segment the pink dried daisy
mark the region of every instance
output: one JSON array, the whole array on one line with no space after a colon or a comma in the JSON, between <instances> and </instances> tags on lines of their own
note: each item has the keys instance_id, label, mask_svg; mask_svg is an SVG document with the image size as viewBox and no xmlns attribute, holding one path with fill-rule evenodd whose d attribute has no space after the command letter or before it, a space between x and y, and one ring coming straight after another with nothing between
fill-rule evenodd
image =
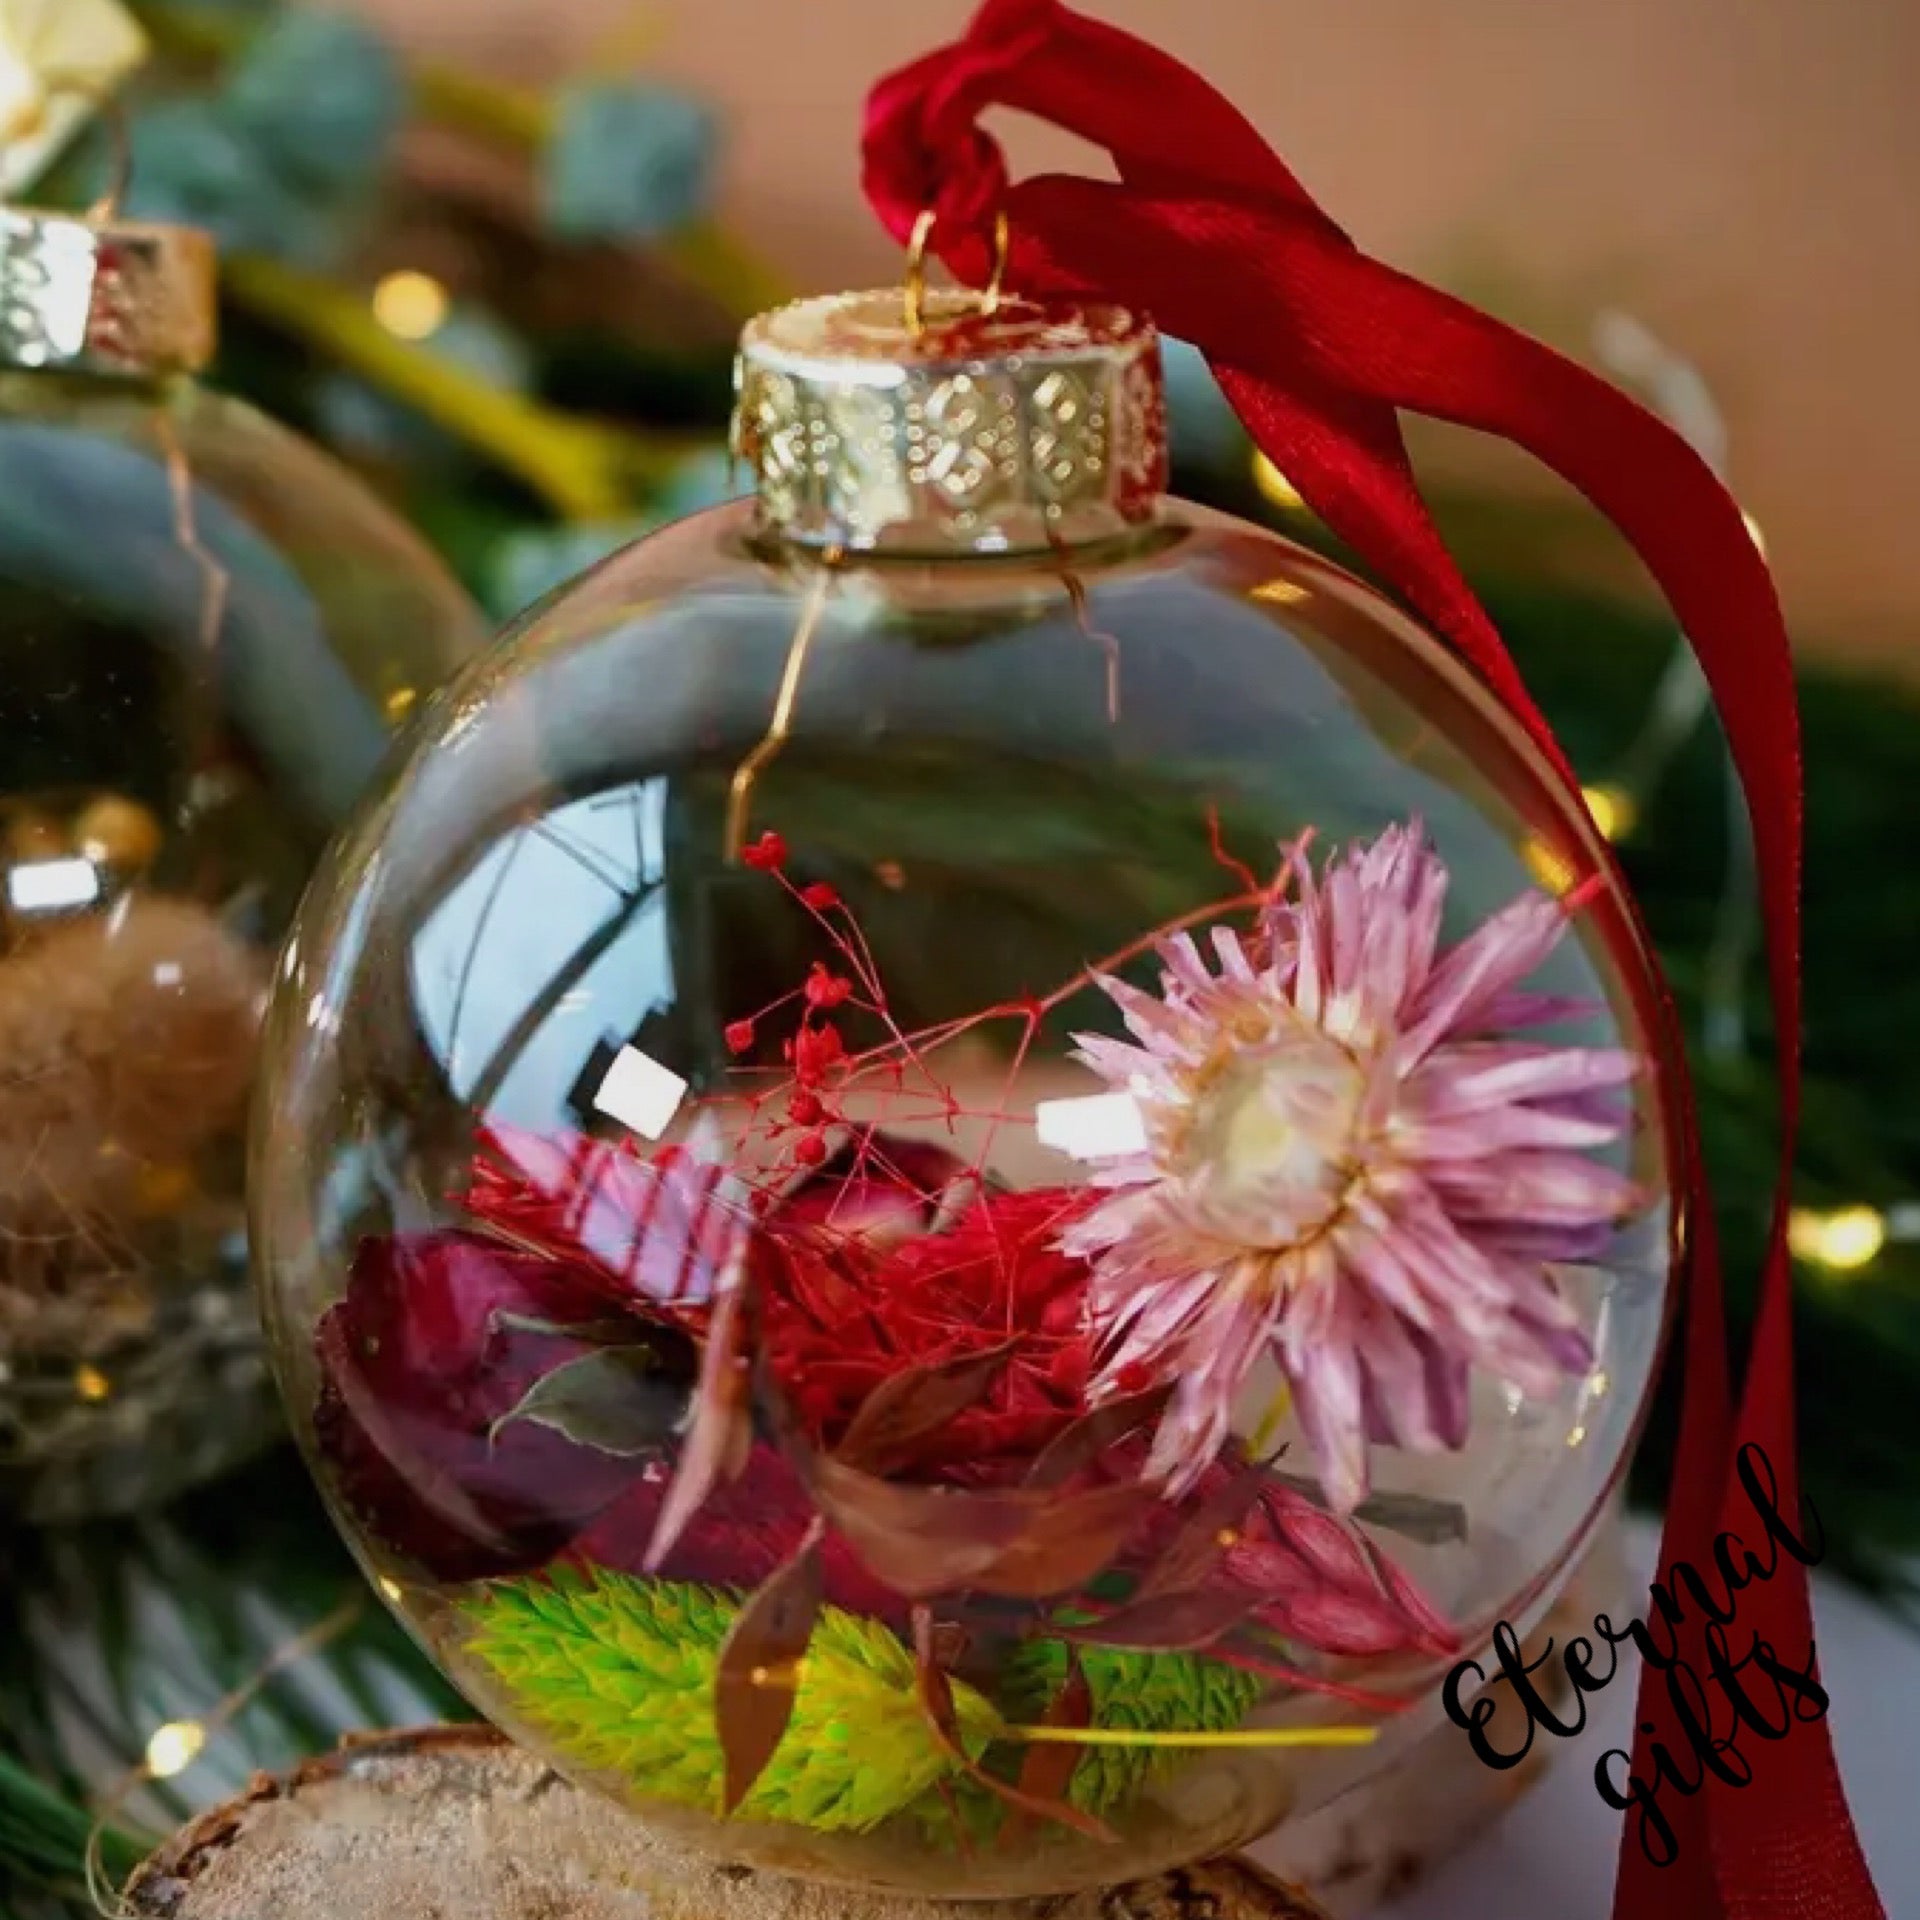
<instances>
[{"instance_id":1,"label":"pink dried daisy","mask_svg":"<svg viewBox=\"0 0 1920 1920\"><path fill-rule=\"evenodd\" d=\"M1160 996L1102 977L1137 1043L1079 1035L1079 1058L1135 1103L1143 1141L1095 1175L1113 1193L1069 1229L1061 1244L1095 1263L1090 1299L1101 1359L1094 1392L1108 1397L1159 1381L1174 1387L1149 1468L1180 1493L1228 1439L1234 1401L1263 1351L1275 1355L1332 1505L1350 1511L1369 1491L1368 1440L1434 1453L1465 1444L1470 1369L1479 1365L1533 1397L1592 1364L1587 1337L1552 1276L1555 1264L1593 1259L1642 1196L1627 1176L1589 1156L1627 1125L1617 1092L1639 1069L1631 1052L1514 1040L1513 1032L1565 1016L1570 1004L1520 990L1565 931L1564 907L1528 892L1444 951L1438 938L1448 872L1416 823L1335 856L1318 883L1297 847L1295 893L1272 904L1253 938L1216 927L1210 961L1188 933L1163 941Z\"/></svg>"}]
</instances>

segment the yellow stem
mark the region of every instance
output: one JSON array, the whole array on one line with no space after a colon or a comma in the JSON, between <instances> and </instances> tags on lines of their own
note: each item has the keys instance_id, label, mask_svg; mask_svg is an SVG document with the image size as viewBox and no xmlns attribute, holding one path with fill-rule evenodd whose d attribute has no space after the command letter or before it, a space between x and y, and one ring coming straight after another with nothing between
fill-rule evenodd
<instances>
[{"instance_id":1,"label":"yellow stem","mask_svg":"<svg viewBox=\"0 0 1920 1920\"><path fill-rule=\"evenodd\" d=\"M1361 1747L1377 1740L1378 1729L1363 1727L1285 1728L1179 1732L1146 1732L1117 1728L1077 1728L1062 1726L1004 1726L999 1730L1004 1737L1030 1742L1089 1746L1198 1749L1213 1748Z\"/></svg>"},{"instance_id":2,"label":"yellow stem","mask_svg":"<svg viewBox=\"0 0 1920 1920\"><path fill-rule=\"evenodd\" d=\"M443 356L398 338L381 326L362 299L326 278L262 257L233 257L224 262L224 279L235 302L363 377L513 473L563 517L585 521L616 519L633 510L637 495L669 462L667 450L638 434L561 414L484 380Z\"/></svg>"},{"instance_id":3,"label":"yellow stem","mask_svg":"<svg viewBox=\"0 0 1920 1920\"><path fill-rule=\"evenodd\" d=\"M725 311L745 317L783 304L793 297L792 290L768 268L710 221L697 221L663 241L663 252L688 281L710 294Z\"/></svg>"},{"instance_id":4,"label":"yellow stem","mask_svg":"<svg viewBox=\"0 0 1920 1920\"><path fill-rule=\"evenodd\" d=\"M1284 1382L1277 1391L1248 1444L1248 1451L1255 1459L1264 1456L1274 1436L1289 1414L1292 1404L1291 1390Z\"/></svg>"},{"instance_id":5,"label":"yellow stem","mask_svg":"<svg viewBox=\"0 0 1920 1920\"><path fill-rule=\"evenodd\" d=\"M496 83L462 68L423 63L412 70L415 100L423 114L446 129L504 145L539 151L553 133L555 117L551 104L537 93Z\"/></svg>"}]
</instances>

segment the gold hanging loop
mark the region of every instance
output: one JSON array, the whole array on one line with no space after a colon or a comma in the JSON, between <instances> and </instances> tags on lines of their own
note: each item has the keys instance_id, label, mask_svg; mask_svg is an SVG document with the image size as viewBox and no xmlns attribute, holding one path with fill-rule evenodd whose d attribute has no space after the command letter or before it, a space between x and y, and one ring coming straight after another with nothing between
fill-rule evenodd
<instances>
[{"instance_id":1,"label":"gold hanging loop","mask_svg":"<svg viewBox=\"0 0 1920 1920\"><path fill-rule=\"evenodd\" d=\"M904 302L906 330L916 341L924 332L925 264L926 249L938 217L933 209L925 209L917 217L909 240L905 269Z\"/></svg>"},{"instance_id":2,"label":"gold hanging loop","mask_svg":"<svg viewBox=\"0 0 1920 1920\"><path fill-rule=\"evenodd\" d=\"M990 277L983 297L982 312L989 317L996 314L1002 302L1010 248L1010 226L1007 214L1003 209L996 211L994 222L994 254Z\"/></svg>"},{"instance_id":3,"label":"gold hanging loop","mask_svg":"<svg viewBox=\"0 0 1920 1920\"><path fill-rule=\"evenodd\" d=\"M904 318L908 334L917 341L925 332L926 254L938 217L936 210L926 208L917 216L908 243L904 275ZM1010 244L1010 223L1003 209L995 213L993 233L993 261L988 284L979 298L979 312L988 318L995 314L1003 303Z\"/></svg>"}]
</instances>

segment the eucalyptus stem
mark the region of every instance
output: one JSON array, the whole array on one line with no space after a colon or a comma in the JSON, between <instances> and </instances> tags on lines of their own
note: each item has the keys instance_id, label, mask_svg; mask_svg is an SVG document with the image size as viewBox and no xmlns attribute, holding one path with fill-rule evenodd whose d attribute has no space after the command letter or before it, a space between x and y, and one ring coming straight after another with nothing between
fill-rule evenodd
<instances>
[{"instance_id":1,"label":"eucalyptus stem","mask_svg":"<svg viewBox=\"0 0 1920 1920\"><path fill-rule=\"evenodd\" d=\"M697 221L667 237L661 246L665 255L690 282L704 289L729 312L744 317L785 303L794 296L789 287L712 221Z\"/></svg>"},{"instance_id":2,"label":"eucalyptus stem","mask_svg":"<svg viewBox=\"0 0 1920 1920\"><path fill-rule=\"evenodd\" d=\"M556 113L550 101L536 92L503 84L456 66L428 61L414 63L409 70L415 101L422 115L443 128L533 156L542 152L553 135ZM788 296L779 279L709 221L698 221L661 241L661 251L681 273L730 311L744 315L778 304ZM165 0L132 0L132 9L158 48L183 59L227 59L244 48L253 31L239 18Z\"/></svg>"},{"instance_id":3,"label":"eucalyptus stem","mask_svg":"<svg viewBox=\"0 0 1920 1920\"><path fill-rule=\"evenodd\" d=\"M640 493L667 470L671 456L662 446L637 433L559 413L478 377L442 355L399 338L381 326L363 300L329 279L262 256L239 256L224 262L224 281L232 299L257 317L338 362L492 459L520 479L562 517L583 521L611 520L631 512Z\"/></svg>"}]
</instances>

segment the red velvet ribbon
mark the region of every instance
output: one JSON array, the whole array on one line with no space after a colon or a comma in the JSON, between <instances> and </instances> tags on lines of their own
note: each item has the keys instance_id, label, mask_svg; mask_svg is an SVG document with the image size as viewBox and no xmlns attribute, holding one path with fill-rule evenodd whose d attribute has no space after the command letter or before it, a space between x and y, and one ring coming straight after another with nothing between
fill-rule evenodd
<instances>
[{"instance_id":1,"label":"red velvet ribbon","mask_svg":"<svg viewBox=\"0 0 1920 1920\"><path fill-rule=\"evenodd\" d=\"M1798 1505L1786 1207L1799 1098L1801 775L1797 709L1788 642L1772 583L1736 506L1698 457L1664 425L1604 382L1498 321L1359 252L1236 109L1196 73L1142 41L1048 0L986 0L964 37L878 83L869 100L864 146L866 192L884 224L903 243L924 210L935 214L931 247L963 282L988 279L996 214L1010 223L1009 285L1027 294L1099 297L1151 312L1166 331L1200 347L1250 432L1322 520L1452 642L1514 713L1576 797L1579 784L1495 631L1440 540L1414 482L1396 414L1402 408L1495 434L1526 449L1580 490L1625 533L1666 594L1706 673L1746 792L1757 845L1779 1047L1782 1143L1773 1228L1743 1396L1734 1408L1715 1234L1690 1094L1681 1086L1680 1152L1690 1200L1684 1346L1686 1393L1660 1571L1688 1560L1716 1586L1714 1539L1725 1528L1760 1549L1759 1527L1732 1470L1740 1445L1757 1442L1773 1461L1785 1515ZM1883 1914L1851 1824L1824 1718L1769 1741L1741 1739L1751 1783L1658 1794L1680 1846L1673 1865L1653 1867L1626 1823L1614 1920L1864 1920ZM977 122L991 106L1022 110L1080 135L1111 155L1118 184L1056 173L1010 183L998 144ZM1735 1657L1754 1629L1797 1666L1811 1667L1812 1627L1804 1569L1784 1555L1775 1574L1738 1594ZM1661 1674L1642 1677L1633 1773L1654 1782L1656 1741L1696 1773ZM1704 1677L1700 1620L1677 1637Z\"/></svg>"}]
</instances>

